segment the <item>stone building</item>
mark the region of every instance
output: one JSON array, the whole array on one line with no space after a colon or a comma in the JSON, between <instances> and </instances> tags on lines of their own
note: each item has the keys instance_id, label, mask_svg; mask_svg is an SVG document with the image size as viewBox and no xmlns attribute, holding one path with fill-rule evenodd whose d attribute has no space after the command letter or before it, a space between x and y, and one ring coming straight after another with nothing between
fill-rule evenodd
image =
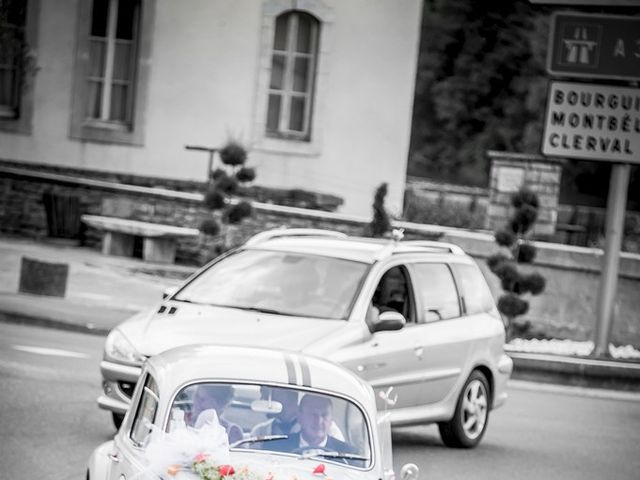
<instances>
[{"instance_id":1,"label":"stone building","mask_svg":"<svg viewBox=\"0 0 640 480\"><path fill-rule=\"evenodd\" d=\"M342 213L368 215L375 188L385 180L389 185L388 208L400 212L404 188L422 6L422 0L375 0L184 0L13 0L1 3L7 14L0 26L14 41L4 43L5 59L0 64L0 159L30 164L202 182L207 179L207 154L185 150L186 145L220 146L232 137L250 148L249 166L257 168L259 185L287 188L302 188L343 197Z\"/></svg>"}]
</instances>

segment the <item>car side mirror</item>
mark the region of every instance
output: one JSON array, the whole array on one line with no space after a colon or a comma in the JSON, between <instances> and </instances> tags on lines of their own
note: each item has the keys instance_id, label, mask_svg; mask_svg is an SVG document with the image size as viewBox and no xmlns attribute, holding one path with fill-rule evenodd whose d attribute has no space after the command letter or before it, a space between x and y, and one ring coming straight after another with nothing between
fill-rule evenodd
<instances>
[{"instance_id":1,"label":"car side mirror","mask_svg":"<svg viewBox=\"0 0 640 480\"><path fill-rule=\"evenodd\" d=\"M171 286L166 288L163 290L162 298L165 299L171 296L172 296L178 291L179 287L175 286Z\"/></svg>"},{"instance_id":2,"label":"car side mirror","mask_svg":"<svg viewBox=\"0 0 640 480\"><path fill-rule=\"evenodd\" d=\"M394 311L386 311L379 314L378 319L374 321L373 328L373 332L384 331L390 331L399 330L403 328L406 324L406 320L404 316L398 312Z\"/></svg>"}]
</instances>

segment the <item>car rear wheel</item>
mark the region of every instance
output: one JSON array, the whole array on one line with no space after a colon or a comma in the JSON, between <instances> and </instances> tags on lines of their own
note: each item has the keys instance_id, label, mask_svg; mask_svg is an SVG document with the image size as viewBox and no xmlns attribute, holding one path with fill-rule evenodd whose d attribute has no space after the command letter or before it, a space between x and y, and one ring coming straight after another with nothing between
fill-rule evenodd
<instances>
[{"instance_id":1,"label":"car rear wheel","mask_svg":"<svg viewBox=\"0 0 640 480\"><path fill-rule=\"evenodd\" d=\"M113 423L116 429L119 429L123 421L124 417L124 415L115 413L112 412L112 417Z\"/></svg>"},{"instance_id":2,"label":"car rear wheel","mask_svg":"<svg viewBox=\"0 0 640 480\"><path fill-rule=\"evenodd\" d=\"M488 382L484 374L478 371L473 371L467 380L458 399L455 412L453 418L447 422L442 422L438 424L441 437L446 446L459 448L473 448L480 442L486 430L489 416L489 393Z\"/></svg>"}]
</instances>

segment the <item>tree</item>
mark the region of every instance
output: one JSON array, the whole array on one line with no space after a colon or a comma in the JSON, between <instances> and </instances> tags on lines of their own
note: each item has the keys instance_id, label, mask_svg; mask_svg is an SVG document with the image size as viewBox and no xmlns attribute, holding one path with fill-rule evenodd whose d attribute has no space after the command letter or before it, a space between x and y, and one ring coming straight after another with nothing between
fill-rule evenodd
<instances>
[{"instance_id":1,"label":"tree","mask_svg":"<svg viewBox=\"0 0 640 480\"><path fill-rule=\"evenodd\" d=\"M530 327L528 323L517 325L515 321L516 317L523 315L528 311L529 305L528 301L523 298L527 295L538 295L544 291L546 282L544 277L537 273L523 273L518 269L517 264L531 264L536 256L536 247L527 240L538 215L539 203L537 195L533 192L524 187L510 197L513 210L513 214L504 229L495 232L495 241L502 250L487 259L487 264L491 271L499 278L504 292L498 300L497 308L506 318L507 339L512 338L517 329L526 330Z\"/></svg>"},{"instance_id":2,"label":"tree","mask_svg":"<svg viewBox=\"0 0 640 480\"><path fill-rule=\"evenodd\" d=\"M219 152L220 158L223 165L212 173L210 182L204 197L204 204L213 212L220 211L219 217L225 226L224 230L215 215L211 215L206 217L201 224L200 229L205 235L218 236L222 230L223 238L223 250L228 248L229 226L238 224L244 219L252 215L253 210L251 205L248 201L242 200L238 201L233 198L238 191L239 185L253 181L256 177L255 170L244 165L248 157L247 151L243 145L234 140L230 140Z\"/></svg>"},{"instance_id":3,"label":"tree","mask_svg":"<svg viewBox=\"0 0 640 480\"><path fill-rule=\"evenodd\" d=\"M369 236L376 237L384 237L391 229L391 222L384 206L384 201L387 193L388 187L387 183L382 183L376 190L374 197L373 208L373 218L367 228Z\"/></svg>"},{"instance_id":4,"label":"tree","mask_svg":"<svg viewBox=\"0 0 640 480\"><path fill-rule=\"evenodd\" d=\"M490 165L485 154L486 150L503 150L523 152L538 152L546 91L545 61L548 11L525 0L497 0L493 2L470 2L466 0L425 0L414 109L409 167L409 174L427 176L443 181L482 186L487 184Z\"/></svg>"}]
</instances>

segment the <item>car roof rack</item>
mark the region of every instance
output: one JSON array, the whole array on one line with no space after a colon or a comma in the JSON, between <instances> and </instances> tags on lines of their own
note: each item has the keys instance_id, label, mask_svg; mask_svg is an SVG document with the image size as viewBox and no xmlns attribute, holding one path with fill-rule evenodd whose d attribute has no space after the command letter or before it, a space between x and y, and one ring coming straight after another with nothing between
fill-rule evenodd
<instances>
[{"instance_id":1,"label":"car roof rack","mask_svg":"<svg viewBox=\"0 0 640 480\"><path fill-rule=\"evenodd\" d=\"M245 242L245 245L250 246L275 238L290 237L320 237L341 238L345 238L348 236L341 232L321 229L299 228L278 228L275 229L264 231L254 235Z\"/></svg>"},{"instance_id":2,"label":"car roof rack","mask_svg":"<svg viewBox=\"0 0 640 480\"><path fill-rule=\"evenodd\" d=\"M411 240L407 241L403 241L397 244L399 246L418 247L422 247L444 251L450 253L457 255L465 255L464 250L459 246L455 244L451 243L437 241L419 240Z\"/></svg>"}]
</instances>

